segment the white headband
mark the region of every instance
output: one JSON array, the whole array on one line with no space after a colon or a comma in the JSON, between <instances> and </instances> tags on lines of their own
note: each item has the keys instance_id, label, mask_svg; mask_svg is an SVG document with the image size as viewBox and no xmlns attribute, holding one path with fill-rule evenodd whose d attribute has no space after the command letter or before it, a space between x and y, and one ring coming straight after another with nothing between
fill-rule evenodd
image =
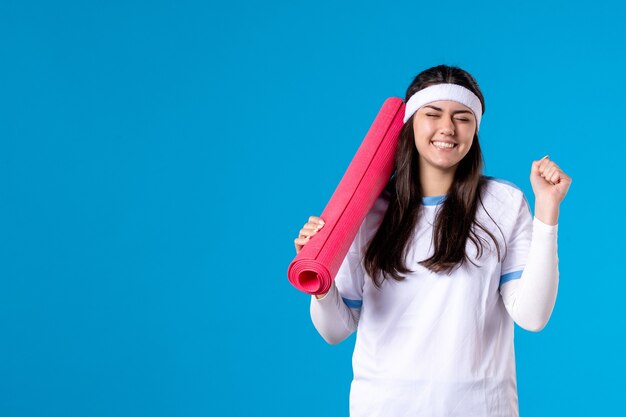
<instances>
[{"instance_id":1,"label":"white headband","mask_svg":"<svg viewBox=\"0 0 626 417\"><path fill-rule=\"evenodd\" d=\"M470 108L475 115L478 131L482 114L482 106L478 97L470 90L462 86L455 84L437 84L418 91L410 97L406 104L405 109L404 123L420 108L424 105L433 102L441 100L449 100L458 102Z\"/></svg>"}]
</instances>

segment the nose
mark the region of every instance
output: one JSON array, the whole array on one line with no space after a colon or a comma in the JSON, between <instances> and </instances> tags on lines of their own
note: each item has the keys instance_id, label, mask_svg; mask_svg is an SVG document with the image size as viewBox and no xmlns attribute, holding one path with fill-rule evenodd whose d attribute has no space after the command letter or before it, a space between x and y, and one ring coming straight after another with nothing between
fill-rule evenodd
<instances>
[{"instance_id":1,"label":"nose","mask_svg":"<svg viewBox=\"0 0 626 417\"><path fill-rule=\"evenodd\" d=\"M454 135L454 130L455 126L453 122L449 119L445 117L442 117L441 120L442 120L440 128L440 132L445 135Z\"/></svg>"}]
</instances>

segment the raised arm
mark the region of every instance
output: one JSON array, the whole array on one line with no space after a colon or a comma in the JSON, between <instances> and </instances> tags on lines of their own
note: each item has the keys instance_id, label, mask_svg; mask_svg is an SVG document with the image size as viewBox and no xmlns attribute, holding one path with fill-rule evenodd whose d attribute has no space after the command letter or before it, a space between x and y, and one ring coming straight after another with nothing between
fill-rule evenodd
<instances>
[{"instance_id":1,"label":"raised arm","mask_svg":"<svg viewBox=\"0 0 626 417\"><path fill-rule=\"evenodd\" d=\"M538 161L533 161L530 178L535 196L535 215L532 225L532 237L525 267L520 278L502 284L500 289L506 309L514 320L520 327L532 331L539 331L543 329L548 321L555 305L559 279L557 237L559 208L560 204L567 192L572 181L559 167L546 156Z\"/></svg>"}]
</instances>

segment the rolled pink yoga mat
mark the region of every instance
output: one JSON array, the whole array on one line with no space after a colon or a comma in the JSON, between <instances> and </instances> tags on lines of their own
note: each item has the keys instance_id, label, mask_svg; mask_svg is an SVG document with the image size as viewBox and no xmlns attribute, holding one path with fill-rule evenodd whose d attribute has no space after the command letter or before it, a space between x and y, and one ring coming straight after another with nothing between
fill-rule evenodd
<instances>
[{"instance_id":1,"label":"rolled pink yoga mat","mask_svg":"<svg viewBox=\"0 0 626 417\"><path fill-rule=\"evenodd\" d=\"M404 103L400 98L390 97L384 103L331 198L320 216L325 222L324 227L306 244L289 265L288 274L289 281L298 289L309 294L323 294L329 291L332 283L365 217L388 182L393 171L395 154L400 131L403 125Z\"/></svg>"}]
</instances>

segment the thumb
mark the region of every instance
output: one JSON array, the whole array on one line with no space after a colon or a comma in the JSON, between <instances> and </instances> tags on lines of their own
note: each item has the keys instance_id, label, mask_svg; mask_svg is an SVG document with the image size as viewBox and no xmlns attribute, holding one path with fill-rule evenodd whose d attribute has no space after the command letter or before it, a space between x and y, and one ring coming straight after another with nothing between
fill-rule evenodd
<instances>
[{"instance_id":1,"label":"thumb","mask_svg":"<svg viewBox=\"0 0 626 417\"><path fill-rule=\"evenodd\" d=\"M545 155L544 157L538 160L534 161L533 162L531 168L531 174L534 174L538 175L540 174L539 169L543 161L549 159L549 155Z\"/></svg>"}]
</instances>

